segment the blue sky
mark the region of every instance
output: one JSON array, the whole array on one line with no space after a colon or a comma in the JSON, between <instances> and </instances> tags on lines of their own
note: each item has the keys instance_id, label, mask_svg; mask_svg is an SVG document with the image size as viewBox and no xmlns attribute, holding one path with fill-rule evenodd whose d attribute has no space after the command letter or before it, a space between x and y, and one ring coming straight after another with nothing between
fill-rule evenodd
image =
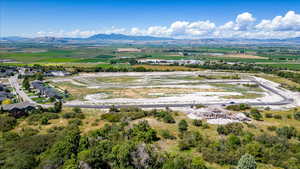
<instances>
[{"instance_id":1,"label":"blue sky","mask_svg":"<svg viewBox=\"0 0 300 169\"><path fill-rule=\"evenodd\" d=\"M199 0L109 0L25 0L0 0L1 24L0 36L11 36L15 35L22 36L40 36L44 35L55 36L86 36L97 33L123 33L128 34L165 36L186 37L202 37L217 36L211 34L219 34L219 27L231 21L234 22L230 31L233 33L239 31L239 34L252 32L258 30L253 28L260 23L263 19L272 21L276 16L280 16L284 17L290 10L296 14L290 16L289 21L296 17L291 29L291 23L283 29L279 28L276 22L272 28L267 28L269 32L279 31L283 32L284 36L290 36L294 33L286 31L293 31L298 35L300 28L300 24L297 19L300 12L300 0L264 0L263 2L258 0L245 1L239 0L211 0L207 1ZM249 19L249 15L245 15L249 23L243 23L242 27L240 23L236 23L237 16L245 13L249 13L254 20ZM182 22L177 24L176 30L170 27L177 22ZM149 30L149 28L155 26L159 28ZM198 23L194 27L192 23ZM280 24L283 25L287 23Z\"/></svg>"}]
</instances>

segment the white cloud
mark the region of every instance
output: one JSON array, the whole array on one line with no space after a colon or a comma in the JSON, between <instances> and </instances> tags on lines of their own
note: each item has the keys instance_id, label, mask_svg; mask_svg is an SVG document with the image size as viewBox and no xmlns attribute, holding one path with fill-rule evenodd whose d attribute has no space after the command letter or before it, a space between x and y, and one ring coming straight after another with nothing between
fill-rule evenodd
<instances>
[{"instance_id":1,"label":"white cloud","mask_svg":"<svg viewBox=\"0 0 300 169\"><path fill-rule=\"evenodd\" d=\"M236 19L236 25L235 29L238 30L245 30L250 29L251 25L252 27L253 21L254 23L256 19L253 17L251 13L247 12L241 14L239 14Z\"/></svg>"},{"instance_id":2,"label":"white cloud","mask_svg":"<svg viewBox=\"0 0 300 169\"><path fill-rule=\"evenodd\" d=\"M234 22L232 21L230 21L226 23L225 24L220 26L219 29L222 30L233 30L235 26Z\"/></svg>"},{"instance_id":3,"label":"white cloud","mask_svg":"<svg viewBox=\"0 0 300 169\"><path fill-rule=\"evenodd\" d=\"M152 26L148 28L146 32L147 35L158 36L170 36L170 31L167 27L159 26Z\"/></svg>"},{"instance_id":4,"label":"white cloud","mask_svg":"<svg viewBox=\"0 0 300 169\"><path fill-rule=\"evenodd\" d=\"M285 16L277 16L275 17L271 20L263 20L258 24L255 27L260 30L285 31L300 31L300 15L295 13L294 11L288 11Z\"/></svg>"},{"instance_id":5,"label":"white cloud","mask_svg":"<svg viewBox=\"0 0 300 169\"><path fill-rule=\"evenodd\" d=\"M230 21L219 27L220 30L237 30L235 31L243 30L247 30L251 29L252 26L256 19L252 16L252 14L248 12L247 12L240 14L236 17L235 22L231 21Z\"/></svg>"},{"instance_id":6,"label":"white cloud","mask_svg":"<svg viewBox=\"0 0 300 169\"><path fill-rule=\"evenodd\" d=\"M159 26L161 25L152 26L142 29L137 27L129 28L130 29L112 27L108 29L94 30L81 30L77 29L72 31L65 31L61 30L56 32L54 31L50 31L46 32L44 31L36 32L37 36L71 37L88 37L95 34L103 33L108 34L113 33L117 33L131 35L145 35L162 37L185 38L284 38L295 37L300 36L300 15L293 11L289 11L283 16L277 16L270 20L263 19L263 20L256 22L255 17L251 13L247 12L242 13L238 15L234 21L229 21L222 25L218 26L214 23L208 20L191 22L185 21L176 21L167 26Z\"/></svg>"}]
</instances>

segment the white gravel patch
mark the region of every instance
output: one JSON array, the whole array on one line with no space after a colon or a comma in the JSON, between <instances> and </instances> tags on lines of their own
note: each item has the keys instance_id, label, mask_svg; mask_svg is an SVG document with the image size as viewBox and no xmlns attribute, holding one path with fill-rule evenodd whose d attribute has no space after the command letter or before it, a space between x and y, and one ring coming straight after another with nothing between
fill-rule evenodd
<instances>
[{"instance_id":1,"label":"white gravel patch","mask_svg":"<svg viewBox=\"0 0 300 169\"><path fill-rule=\"evenodd\" d=\"M185 104L183 103L190 104L199 104L203 103L212 102L218 103L218 102L227 100L228 99L223 99L219 97L233 95L241 95L240 93L234 92L194 92L196 93L188 94L179 94L175 96L170 96L154 98L138 98L140 99L132 98L124 98L102 99L98 99L99 94L95 94L89 95L85 98L87 100L85 101L71 101L67 103L96 104L101 104L99 105L106 104L177 104Z\"/></svg>"},{"instance_id":2,"label":"white gravel patch","mask_svg":"<svg viewBox=\"0 0 300 169\"><path fill-rule=\"evenodd\" d=\"M72 80L74 79L65 78L67 79L52 79L51 81L55 83L64 82L70 82L72 84L79 86L86 86L88 85Z\"/></svg>"},{"instance_id":3,"label":"white gravel patch","mask_svg":"<svg viewBox=\"0 0 300 169\"><path fill-rule=\"evenodd\" d=\"M97 94L89 95L85 96L85 98L83 99L88 100L95 100L104 99L108 97L108 95L104 93L99 93Z\"/></svg>"}]
</instances>

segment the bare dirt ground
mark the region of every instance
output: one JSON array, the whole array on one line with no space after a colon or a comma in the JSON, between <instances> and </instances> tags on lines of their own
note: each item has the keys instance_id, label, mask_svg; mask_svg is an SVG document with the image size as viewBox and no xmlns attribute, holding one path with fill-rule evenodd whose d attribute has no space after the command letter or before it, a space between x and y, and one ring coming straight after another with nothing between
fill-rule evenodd
<instances>
[{"instance_id":1,"label":"bare dirt ground","mask_svg":"<svg viewBox=\"0 0 300 169\"><path fill-rule=\"evenodd\" d=\"M211 102L215 103L220 102L228 102L237 100L242 101L249 101L257 99L267 99L272 98L273 100L280 99L263 90L248 88L238 83L219 85L207 84L206 81L212 81L210 80L203 80L199 75L208 75L208 72L198 71L200 72L131 72L109 73L86 73L68 78L55 78L51 80L55 85L67 90L74 96L76 96L74 100L68 103L77 104L136 104L189 103L204 103ZM222 79L214 79L216 82L224 80ZM216 73L217 77L221 74L220 73Z\"/></svg>"},{"instance_id":2,"label":"bare dirt ground","mask_svg":"<svg viewBox=\"0 0 300 169\"><path fill-rule=\"evenodd\" d=\"M266 57L259 56L247 54L227 54L220 57L222 57L238 58L242 58L255 59L269 59Z\"/></svg>"}]
</instances>

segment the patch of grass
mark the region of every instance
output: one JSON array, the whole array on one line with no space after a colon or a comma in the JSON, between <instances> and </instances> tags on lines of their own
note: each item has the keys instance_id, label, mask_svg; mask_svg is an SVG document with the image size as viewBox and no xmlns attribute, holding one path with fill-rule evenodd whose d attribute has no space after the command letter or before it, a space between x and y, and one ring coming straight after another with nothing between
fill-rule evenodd
<instances>
[{"instance_id":1,"label":"patch of grass","mask_svg":"<svg viewBox=\"0 0 300 169\"><path fill-rule=\"evenodd\" d=\"M261 74L256 75L263 78L264 78L268 80L273 81L282 85L282 87L290 89L296 88L300 88L300 84L299 84L288 79L273 75Z\"/></svg>"},{"instance_id":2,"label":"patch of grass","mask_svg":"<svg viewBox=\"0 0 300 169\"><path fill-rule=\"evenodd\" d=\"M153 70L158 71L168 71L166 70L171 71L199 71L204 69L196 68L190 68L182 66L173 66L157 65L134 65L133 67L137 68L138 67L144 67L144 68Z\"/></svg>"},{"instance_id":3,"label":"patch of grass","mask_svg":"<svg viewBox=\"0 0 300 169\"><path fill-rule=\"evenodd\" d=\"M300 63L298 64L284 63L286 64L259 64L262 65L267 66L275 68L285 69L294 70L300 70Z\"/></svg>"},{"instance_id":4,"label":"patch of grass","mask_svg":"<svg viewBox=\"0 0 300 169\"><path fill-rule=\"evenodd\" d=\"M221 98L230 99L254 99L259 98L264 96L262 94L252 93L245 93L241 95L224 96Z\"/></svg>"}]
</instances>

